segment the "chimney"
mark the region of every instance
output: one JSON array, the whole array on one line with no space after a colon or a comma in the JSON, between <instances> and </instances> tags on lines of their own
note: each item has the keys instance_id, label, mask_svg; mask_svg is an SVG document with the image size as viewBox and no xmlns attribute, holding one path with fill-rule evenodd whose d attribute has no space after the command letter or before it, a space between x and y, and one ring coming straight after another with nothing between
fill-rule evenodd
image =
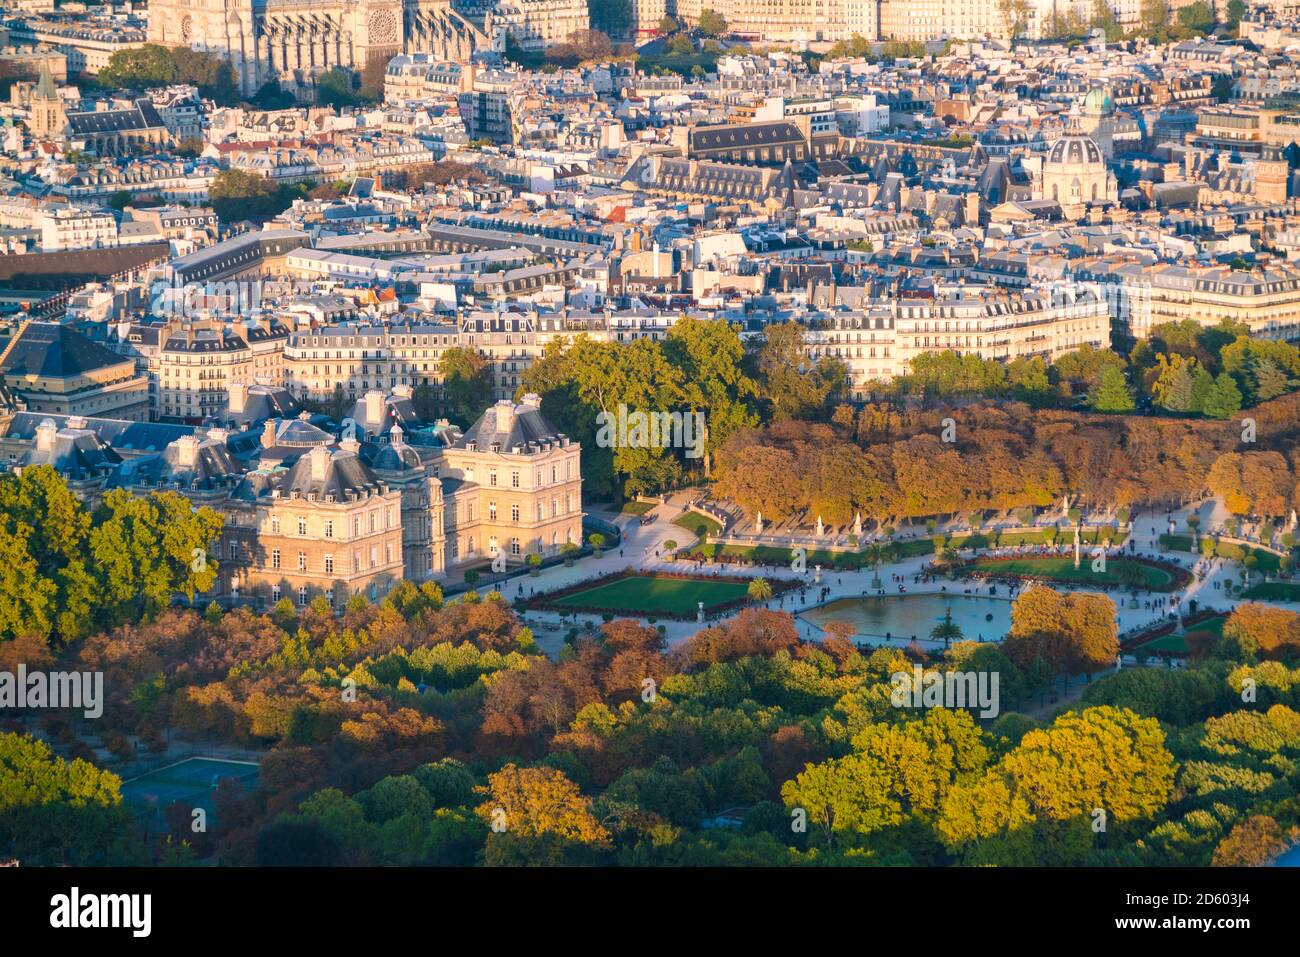
<instances>
[{"instance_id":1,"label":"chimney","mask_svg":"<svg viewBox=\"0 0 1300 957\"><path fill-rule=\"evenodd\" d=\"M178 465L183 468L193 468L197 463L199 447L199 440L193 434L180 437L176 442Z\"/></svg>"},{"instance_id":2,"label":"chimney","mask_svg":"<svg viewBox=\"0 0 1300 957\"><path fill-rule=\"evenodd\" d=\"M494 406L495 415L494 420L496 433L509 433L513 427L515 415L514 403L508 399L501 399Z\"/></svg>"},{"instance_id":3,"label":"chimney","mask_svg":"<svg viewBox=\"0 0 1300 957\"><path fill-rule=\"evenodd\" d=\"M264 425L261 443L265 448L272 448L276 443L276 421L272 419L268 419Z\"/></svg>"},{"instance_id":4,"label":"chimney","mask_svg":"<svg viewBox=\"0 0 1300 957\"><path fill-rule=\"evenodd\" d=\"M384 395L381 391L371 390L364 395L364 421L367 426L381 427L384 420Z\"/></svg>"},{"instance_id":5,"label":"chimney","mask_svg":"<svg viewBox=\"0 0 1300 957\"><path fill-rule=\"evenodd\" d=\"M328 449L319 446L312 449L309 455L310 461L311 479L315 482L323 482L326 478L332 453Z\"/></svg>"},{"instance_id":6,"label":"chimney","mask_svg":"<svg viewBox=\"0 0 1300 957\"><path fill-rule=\"evenodd\" d=\"M48 452L53 451L58 430L53 420L43 419L36 429L36 446L38 451Z\"/></svg>"},{"instance_id":7,"label":"chimney","mask_svg":"<svg viewBox=\"0 0 1300 957\"><path fill-rule=\"evenodd\" d=\"M541 397L536 393L526 393L522 399L522 404L525 408L540 410Z\"/></svg>"},{"instance_id":8,"label":"chimney","mask_svg":"<svg viewBox=\"0 0 1300 957\"><path fill-rule=\"evenodd\" d=\"M248 385L243 382L231 382L228 387L228 394L229 410L233 413L243 413L247 405L248 389Z\"/></svg>"}]
</instances>

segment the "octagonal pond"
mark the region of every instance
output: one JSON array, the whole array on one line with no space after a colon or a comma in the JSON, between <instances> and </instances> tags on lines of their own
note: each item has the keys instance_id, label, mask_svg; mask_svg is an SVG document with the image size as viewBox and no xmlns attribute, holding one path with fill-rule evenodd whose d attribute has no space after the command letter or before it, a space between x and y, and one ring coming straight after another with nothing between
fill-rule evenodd
<instances>
[{"instance_id":1,"label":"octagonal pond","mask_svg":"<svg viewBox=\"0 0 1300 957\"><path fill-rule=\"evenodd\" d=\"M799 618L821 630L830 620L845 620L855 625L858 639L928 639L933 628L950 612L953 622L961 628L964 640L999 641L1011 627L1011 599L960 594L929 593L839 599L800 613Z\"/></svg>"}]
</instances>

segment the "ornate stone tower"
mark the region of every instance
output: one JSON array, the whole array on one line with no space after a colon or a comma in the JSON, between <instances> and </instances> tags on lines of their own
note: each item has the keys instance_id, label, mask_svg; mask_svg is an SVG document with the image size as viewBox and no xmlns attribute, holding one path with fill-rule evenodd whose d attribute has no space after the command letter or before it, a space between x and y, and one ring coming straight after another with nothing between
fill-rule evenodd
<instances>
[{"instance_id":1,"label":"ornate stone tower","mask_svg":"<svg viewBox=\"0 0 1300 957\"><path fill-rule=\"evenodd\" d=\"M67 126L67 115L47 64L43 62L37 85L31 94L29 113L29 126L32 136L39 140L63 140Z\"/></svg>"}]
</instances>

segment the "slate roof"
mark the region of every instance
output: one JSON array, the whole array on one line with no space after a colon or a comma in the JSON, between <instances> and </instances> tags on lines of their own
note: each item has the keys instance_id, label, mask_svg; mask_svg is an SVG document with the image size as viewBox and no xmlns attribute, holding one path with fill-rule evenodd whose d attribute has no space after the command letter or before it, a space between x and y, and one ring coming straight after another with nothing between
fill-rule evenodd
<instances>
[{"instance_id":1,"label":"slate roof","mask_svg":"<svg viewBox=\"0 0 1300 957\"><path fill-rule=\"evenodd\" d=\"M121 451L161 451L171 442L195 431L190 426L162 423L137 422L117 419L95 418L84 418L85 428L93 432L104 442ZM26 440L33 440L40 422L49 419L61 428L71 419L76 417L33 412L18 412L11 419L4 434L6 438Z\"/></svg>"},{"instance_id":2,"label":"slate roof","mask_svg":"<svg viewBox=\"0 0 1300 957\"><path fill-rule=\"evenodd\" d=\"M487 410L455 443L456 448L466 448L473 442L479 451L489 451L495 446L502 452L510 452L518 447L526 451L531 443L534 447L545 442L559 442L563 437L542 414L539 406L534 404L526 396L525 403L516 405L508 400L502 400Z\"/></svg>"},{"instance_id":3,"label":"slate roof","mask_svg":"<svg viewBox=\"0 0 1300 957\"><path fill-rule=\"evenodd\" d=\"M5 374L59 378L73 377L111 366L116 366L132 361L115 353L78 332L70 326L57 323L28 321L15 335L0 358L0 368Z\"/></svg>"},{"instance_id":4,"label":"slate roof","mask_svg":"<svg viewBox=\"0 0 1300 957\"><path fill-rule=\"evenodd\" d=\"M67 117L69 126L73 134L80 136L159 128L165 125L151 101L146 98L136 99L132 108L120 110L68 113Z\"/></svg>"}]
</instances>

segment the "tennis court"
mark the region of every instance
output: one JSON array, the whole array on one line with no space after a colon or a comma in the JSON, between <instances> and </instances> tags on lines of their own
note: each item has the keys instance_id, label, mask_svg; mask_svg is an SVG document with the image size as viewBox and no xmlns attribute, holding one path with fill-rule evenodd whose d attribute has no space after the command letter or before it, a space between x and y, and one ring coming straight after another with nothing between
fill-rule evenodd
<instances>
[{"instance_id":1,"label":"tennis court","mask_svg":"<svg viewBox=\"0 0 1300 957\"><path fill-rule=\"evenodd\" d=\"M170 805L179 801L191 808L204 808L210 821L215 812L215 792L220 782L230 777L241 781L246 789L255 787L258 774L258 764L251 762L202 757L191 757L122 782L121 791L125 803L135 807L138 812L150 815L160 815Z\"/></svg>"}]
</instances>

